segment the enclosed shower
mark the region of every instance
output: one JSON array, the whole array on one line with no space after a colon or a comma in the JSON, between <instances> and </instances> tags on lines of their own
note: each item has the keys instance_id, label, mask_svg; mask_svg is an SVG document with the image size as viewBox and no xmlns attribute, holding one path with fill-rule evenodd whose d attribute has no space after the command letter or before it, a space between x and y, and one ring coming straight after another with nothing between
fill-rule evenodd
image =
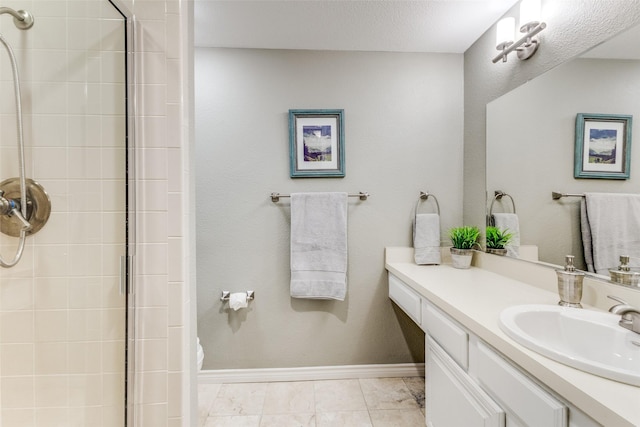
<instances>
[{"instance_id":1,"label":"enclosed shower","mask_svg":"<svg viewBox=\"0 0 640 427\"><path fill-rule=\"evenodd\" d=\"M126 392L127 305L129 213L127 209L130 198L127 154L129 150L127 107L127 18L115 0L57 1L14 1L0 8L0 203L0 427L49 426L124 426L127 415Z\"/></svg>"}]
</instances>

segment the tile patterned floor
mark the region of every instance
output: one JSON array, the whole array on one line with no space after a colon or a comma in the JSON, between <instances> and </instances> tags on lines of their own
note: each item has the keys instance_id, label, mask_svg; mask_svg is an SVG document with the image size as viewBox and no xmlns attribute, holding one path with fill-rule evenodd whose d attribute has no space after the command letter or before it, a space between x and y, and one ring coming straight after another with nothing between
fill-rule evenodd
<instances>
[{"instance_id":1,"label":"tile patterned floor","mask_svg":"<svg viewBox=\"0 0 640 427\"><path fill-rule=\"evenodd\" d=\"M368 427L412 427L425 425L424 398L425 383L423 377L410 377L406 378L384 378L263 383L223 384L199 384L199 427Z\"/></svg>"}]
</instances>

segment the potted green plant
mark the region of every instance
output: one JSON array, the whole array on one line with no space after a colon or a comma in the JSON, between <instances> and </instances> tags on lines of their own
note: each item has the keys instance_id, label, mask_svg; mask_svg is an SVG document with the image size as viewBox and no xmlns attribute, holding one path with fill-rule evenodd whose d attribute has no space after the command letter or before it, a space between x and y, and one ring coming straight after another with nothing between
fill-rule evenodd
<instances>
[{"instance_id":1,"label":"potted green plant","mask_svg":"<svg viewBox=\"0 0 640 427\"><path fill-rule=\"evenodd\" d=\"M474 248L479 246L480 234L479 228L475 226L462 226L450 229L449 234L452 243L452 247L450 250L452 258L452 265L456 268L469 268L471 264Z\"/></svg>"},{"instance_id":2,"label":"potted green plant","mask_svg":"<svg viewBox=\"0 0 640 427\"><path fill-rule=\"evenodd\" d=\"M503 230L497 227L493 226L486 226L486 252L499 255L505 255L507 252L506 245L508 245L512 238L512 233L509 233L507 229Z\"/></svg>"}]
</instances>

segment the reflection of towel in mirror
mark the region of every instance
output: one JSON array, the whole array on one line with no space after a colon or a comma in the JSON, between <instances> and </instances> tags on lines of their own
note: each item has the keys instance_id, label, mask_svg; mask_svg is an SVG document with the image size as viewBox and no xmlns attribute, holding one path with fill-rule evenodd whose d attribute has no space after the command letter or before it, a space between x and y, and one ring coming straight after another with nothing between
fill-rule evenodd
<instances>
[{"instance_id":1,"label":"reflection of towel in mirror","mask_svg":"<svg viewBox=\"0 0 640 427\"><path fill-rule=\"evenodd\" d=\"M584 256L587 271L591 272L595 272L593 261L593 256L592 239L590 226L589 221L587 214L587 210L585 198L584 196L581 201L580 208L580 219L582 242L583 242Z\"/></svg>"},{"instance_id":2,"label":"reflection of towel in mirror","mask_svg":"<svg viewBox=\"0 0 640 427\"><path fill-rule=\"evenodd\" d=\"M492 216L494 226L503 231L506 231L512 235L510 242L505 247L507 250L507 256L517 258L519 257L520 237L519 223L518 216L514 213L494 213Z\"/></svg>"},{"instance_id":3,"label":"reflection of towel in mirror","mask_svg":"<svg viewBox=\"0 0 640 427\"><path fill-rule=\"evenodd\" d=\"M347 250L347 193L293 193L291 197L291 270L290 295L295 298L330 299L344 300L346 293Z\"/></svg>"},{"instance_id":4,"label":"reflection of towel in mirror","mask_svg":"<svg viewBox=\"0 0 640 427\"><path fill-rule=\"evenodd\" d=\"M637 259L640 255L640 194L606 193L586 193L581 205L581 224L583 244L585 252L585 259L589 271L609 276L609 269L618 268L620 255L631 256L630 267L640 267Z\"/></svg>"},{"instance_id":5,"label":"reflection of towel in mirror","mask_svg":"<svg viewBox=\"0 0 640 427\"><path fill-rule=\"evenodd\" d=\"M416 264L441 264L440 234L440 222L439 215L434 213L428 213L426 214L416 214L413 226L414 259Z\"/></svg>"}]
</instances>

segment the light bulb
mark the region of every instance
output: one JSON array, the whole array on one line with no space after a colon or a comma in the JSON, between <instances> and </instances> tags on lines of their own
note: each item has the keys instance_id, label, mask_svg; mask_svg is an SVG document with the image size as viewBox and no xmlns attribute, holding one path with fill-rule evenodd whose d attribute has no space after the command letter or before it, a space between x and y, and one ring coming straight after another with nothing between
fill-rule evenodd
<instances>
[{"instance_id":1,"label":"light bulb","mask_svg":"<svg viewBox=\"0 0 640 427\"><path fill-rule=\"evenodd\" d=\"M504 49L514 42L515 30L515 18L511 17L507 17L499 21L496 28L496 49L500 50Z\"/></svg>"},{"instance_id":2,"label":"light bulb","mask_svg":"<svg viewBox=\"0 0 640 427\"><path fill-rule=\"evenodd\" d=\"M539 24L541 17L541 0L522 0L520 4L520 32L527 32L533 27Z\"/></svg>"}]
</instances>

